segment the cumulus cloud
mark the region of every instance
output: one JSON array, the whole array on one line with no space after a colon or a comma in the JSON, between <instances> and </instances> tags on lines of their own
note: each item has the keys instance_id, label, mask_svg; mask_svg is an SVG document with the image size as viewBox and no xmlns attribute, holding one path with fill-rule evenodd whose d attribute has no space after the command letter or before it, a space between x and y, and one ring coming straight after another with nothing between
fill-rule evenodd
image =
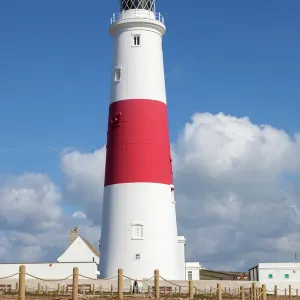
<instances>
[{"instance_id":1,"label":"cumulus cloud","mask_svg":"<svg viewBox=\"0 0 300 300\"><path fill-rule=\"evenodd\" d=\"M299 184L300 159L299 136L291 137L285 132L268 125L255 125L247 118L239 118L222 114L196 113L185 126L172 146L179 232L187 236L187 255L189 260L198 260L208 267L230 269L240 268L244 270L258 261L285 259L290 260L292 253L300 243L296 238L292 247L283 246L287 240L295 236L299 223L299 193L296 188ZM62 159L62 168L66 175L66 185L69 194L73 195L74 201L83 201L86 215L99 224L101 214L105 155L105 147L92 153L68 152ZM291 178L288 189L285 180L287 176Z\"/></svg>"},{"instance_id":2,"label":"cumulus cloud","mask_svg":"<svg viewBox=\"0 0 300 300\"><path fill-rule=\"evenodd\" d=\"M189 255L215 267L227 264L228 268L249 267L263 258L268 261L275 257L269 256L270 252L274 252L282 259L291 260L296 248L283 251L280 245L280 240L287 235L298 230L299 218L298 210L299 204L299 194L296 189L282 190L278 178L282 177L282 173L291 174L297 174L300 170L300 153L298 136L291 137L283 131L267 125L263 126L252 124L248 118L238 118L221 114L214 115L207 113L193 115L191 122L186 124L177 141L172 146L172 153L174 165L178 217L182 230L192 242L188 243ZM298 186L299 180L295 179L290 185ZM272 243L272 251L270 247L270 239ZM256 252L255 257L250 254Z\"/></svg>"},{"instance_id":3,"label":"cumulus cloud","mask_svg":"<svg viewBox=\"0 0 300 300\"><path fill-rule=\"evenodd\" d=\"M72 217L76 219L86 219L86 214L80 211L77 211L73 213Z\"/></svg>"},{"instance_id":4,"label":"cumulus cloud","mask_svg":"<svg viewBox=\"0 0 300 300\"><path fill-rule=\"evenodd\" d=\"M104 176L105 160L106 148L102 146L102 148L91 153L82 153L78 151L71 151L64 153L61 158L61 167L65 177L65 189L66 201L84 208L85 211L95 224L100 225L101 221L102 196L103 192Z\"/></svg>"},{"instance_id":5,"label":"cumulus cloud","mask_svg":"<svg viewBox=\"0 0 300 300\"><path fill-rule=\"evenodd\" d=\"M259 261L291 261L300 245L299 231L300 217L299 199L300 193L300 135L290 136L285 132L268 125L255 125L247 118L239 118L222 114L196 113L180 132L178 138L172 145L172 151L179 234L187 237L187 260L199 261L207 268L230 270L246 270ZM31 174L0 180L0 195L7 207L0 211L0 224L10 229L9 234L0 234L0 245L8 245L15 246L20 240L23 248L18 248L19 257L23 257L21 249L30 250L33 255L42 259L68 246L68 233L65 229L78 225L82 234L97 246L100 235L102 200L106 148L103 147L91 153L84 153L70 149L62 154L60 161L65 180L64 185L60 191L45 175ZM62 213L61 204L74 208L70 214ZM9 256L9 247L1 247L0 257ZM59 245L56 249L50 248L49 235ZM25 222L28 229L24 230Z\"/></svg>"},{"instance_id":6,"label":"cumulus cloud","mask_svg":"<svg viewBox=\"0 0 300 300\"><path fill-rule=\"evenodd\" d=\"M57 188L49 179L46 175L29 173L17 177L13 176L6 177L2 179L2 186L0 186L0 197L1 201L0 220L1 228L14 229L21 231L40 231L55 226L56 222L62 215L62 211L59 205L58 205L61 200L61 195Z\"/></svg>"},{"instance_id":7,"label":"cumulus cloud","mask_svg":"<svg viewBox=\"0 0 300 300\"><path fill-rule=\"evenodd\" d=\"M0 216L0 261L5 262L18 262L55 261L56 257L64 251L69 243L69 233L75 222L73 217L63 212L62 201L63 196L57 186L45 174L27 173L19 176L2 176L0 180L0 197L1 201ZM85 220L83 212L80 219L76 219L76 224L78 224L84 233L93 232L93 243L97 246L96 230L100 236L100 228L98 228L89 220ZM79 216L81 212L74 212L75 216Z\"/></svg>"}]
</instances>

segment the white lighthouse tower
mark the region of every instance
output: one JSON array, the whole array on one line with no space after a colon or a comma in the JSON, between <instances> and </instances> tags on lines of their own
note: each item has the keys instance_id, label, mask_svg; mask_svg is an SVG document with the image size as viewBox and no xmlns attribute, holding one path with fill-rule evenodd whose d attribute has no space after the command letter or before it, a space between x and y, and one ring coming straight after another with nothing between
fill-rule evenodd
<instances>
[{"instance_id":1,"label":"white lighthouse tower","mask_svg":"<svg viewBox=\"0 0 300 300\"><path fill-rule=\"evenodd\" d=\"M184 261L180 249L183 240L177 237L177 227L169 134L162 46L162 38L166 31L163 16L155 11L155 0L120 0L120 13L113 15L109 31L113 39L113 52L111 86L107 139L107 146L103 211L100 247L101 254L100 271L100 278L115 276L119 267L124 270L124 275L139 279L152 277L155 269L159 270L161 276L170 279L184 279Z\"/></svg>"}]
</instances>

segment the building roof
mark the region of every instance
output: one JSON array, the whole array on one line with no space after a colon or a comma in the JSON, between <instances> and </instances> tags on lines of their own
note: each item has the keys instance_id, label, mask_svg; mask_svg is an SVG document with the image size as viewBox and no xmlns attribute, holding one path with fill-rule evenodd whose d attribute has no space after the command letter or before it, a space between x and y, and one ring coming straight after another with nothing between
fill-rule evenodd
<instances>
[{"instance_id":1,"label":"building roof","mask_svg":"<svg viewBox=\"0 0 300 300\"><path fill-rule=\"evenodd\" d=\"M200 272L200 276L201 280L242 280L247 278L247 274L244 273L246 272L231 272L217 271L201 269Z\"/></svg>"},{"instance_id":2,"label":"building roof","mask_svg":"<svg viewBox=\"0 0 300 300\"><path fill-rule=\"evenodd\" d=\"M79 236L82 239L89 248L96 256L100 257L100 254L88 240L83 237L79 234L78 226L74 226L76 227L72 229L70 233L70 242L69 247Z\"/></svg>"},{"instance_id":3,"label":"building roof","mask_svg":"<svg viewBox=\"0 0 300 300\"><path fill-rule=\"evenodd\" d=\"M100 254L94 247L91 243L81 236L80 236L81 238L87 245L90 249L96 256L100 257Z\"/></svg>"}]
</instances>

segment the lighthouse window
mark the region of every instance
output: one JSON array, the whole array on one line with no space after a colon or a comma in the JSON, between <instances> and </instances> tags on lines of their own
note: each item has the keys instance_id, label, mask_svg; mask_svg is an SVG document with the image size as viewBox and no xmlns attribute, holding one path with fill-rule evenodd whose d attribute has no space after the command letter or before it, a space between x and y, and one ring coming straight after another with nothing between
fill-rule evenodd
<instances>
[{"instance_id":1,"label":"lighthouse window","mask_svg":"<svg viewBox=\"0 0 300 300\"><path fill-rule=\"evenodd\" d=\"M116 68L115 71L115 82L117 82L121 81L121 68Z\"/></svg>"},{"instance_id":2,"label":"lighthouse window","mask_svg":"<svg viewBox=\"0 0 300 300\"><path fill-rule=\"evenodd\" d=\"M140 46L140 35L135 35L133 38L133 45L136 46Z\"/></svg>"},{"instance_id":3,"label":"lighthouse window","mask_svg":"<svg viewBox=\"0 0 300 300\"><path fill-rule=\"evenodd\" d=\"M135 253L134 257L136 261L137 260L141 260L141 254L139 253Z\"/></svg>"},{"instance_id":4,"label":"lighthouse window","mask_svg":"<svg viewBox=\"0 0 300 300\"><path fill-rule=\"evenodd\" d=\"M132 239L143 239L143 225L141 224L132 224Z\"/></svg>"}]
</instances>

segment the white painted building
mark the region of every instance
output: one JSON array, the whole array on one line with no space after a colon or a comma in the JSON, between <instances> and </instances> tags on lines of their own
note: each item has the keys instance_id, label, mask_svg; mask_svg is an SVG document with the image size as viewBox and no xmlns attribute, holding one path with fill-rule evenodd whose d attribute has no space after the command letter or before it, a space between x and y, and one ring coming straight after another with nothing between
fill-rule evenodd
<instances>
[{"instance_id":1,"label":"white painted building","mask_svg":"<svg viewBox=\"0 0 300 300\"><path fill-rule=\"evenodd\" d=\"M97 263L89 262L73 262L57 263L53 262L37 263L27 263L21 262L19 263L4 263L0 264L0 277L4 277L9 276L16 274L11 278L18 278L19 276L18 274L20 265L25 265L27 273L36 277L44 279L65 279L66 277L70 277L67 279L72 279L73 269L74 267L78 267L80 275L86 276L97 280L98 270ZM33 279L33 277L26 275L26 279Z\"/></svg>"},{"instance_id":2,"label":"white painted building","mask_svg":"<svg viewBox=\"0 0 300 300\"><path fill-rule=\"evenodd\" d=\"M57 258L58 263L59 262L95 262L98 266L99 264L99 258L100 254L99 253L91 244L91 243L79 235L77 227L76 227L71 231L70 238L70 244L69 246L62 255Z\"/></svg>"},{"instance_id":3,"label":"white painted building","mask_svg":"<svg viewBox=\"0 0 300 300\"><path fill-rule=\"evenodd\" d=\"M258 265L250 269L249 270L249 276L251 281L268 282L300 282L300 263L259 263Z\"/></svg>"},{"instance_id":4,"label":"white painted building","mask_svg":"<svg viewBox=\"0 0 300 300\"><path fill-rule=\"evenodd\" d=\"M77 227L75 227L70 234L70 245L62 255L57 258L57 262L29 263L24 262L14 263L4 263L0 264L0 277L10 276L19 272L19 266L23 264L26 268L26 273L40 278L49 279L55 279L68 277L68 276L73 274L73 268L77 266L81 275L96 279L99 274L98 268L99 262L99 254L95 248L85 239L79 235ZM31 277L25 275L28 279ZM13 276L18 278L18 275Z\"/></svg>"},{"instance_id":5,"label":"white painted building","mask_svg":"<svg viewBox=\"0 0 300 300\"><path fill-rule=\"evenodd\" d=\"M184 236L178 236L178 251L179 259L178 264L179 262L180 277L181 279L185 279L186 275L186 269L185 252L186 240Z\"/></svg>"},{"instance_id":6,"label":"white painted building","mask_svg":"<svg viewBox=\"0 0 300 300\"><path fill-rule=\"evenodd\" d=\"M202 269L200 264L198 263L200 262L186 262L185 267L185 279L188 280L200 280L200 270Z\"/></svg>"}]
</instances>

